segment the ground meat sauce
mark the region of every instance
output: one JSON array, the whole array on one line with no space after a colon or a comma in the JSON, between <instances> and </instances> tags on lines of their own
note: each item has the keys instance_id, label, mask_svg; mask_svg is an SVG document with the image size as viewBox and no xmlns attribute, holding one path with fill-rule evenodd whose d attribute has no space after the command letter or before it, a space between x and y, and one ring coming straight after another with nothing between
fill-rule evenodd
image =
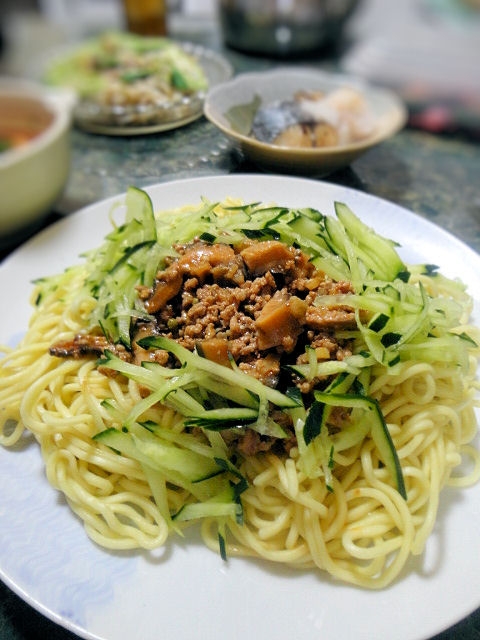
<instances>
[{"instance_id":1,"label":"ground meat sauce","mask_svg":"<svg viewBox=\"0 0 480 640\"><path fill-rule=\"evenodd\" d=\"M342 359L351 353L349 343L337 337L336 330L356 327L354 311L347 306L324 307L313 304L318 295L348 294L352 292L351 284L345 281L335 282L314 267L305 253L275 240L249 241L234 247L221 243L209 244L196 239L191 244L174 246L178 257L172 259L157 273L153 287L138 287L138 294L148 312L154 318L151 322L137 321L133 328L132 352L121 347L109 345L105 338L97 335L79 335L69 342L52 345L50 354L60 357L99 356L107 346L121 357L138 363L146 359L154 360L164 365L175 366L166 352L146 352L135 343L146 335L160 335L173 339L189 350L197 349L203 356L228 366L231 357L243 371L257 378L267 385L283 390L294 383L307 396L316 387L322 384L321 380L303 380L286 371L285 365L307 362L305 348L308 344L315 349L319 360ZM280 444L247 428L240 434L225 433L225 438L244 455L251 455ZM288 424L282 424L293 436L286 441L282 439L281 447L287 450L294 444L293 431Z\"/></svg>"}]
</instances>

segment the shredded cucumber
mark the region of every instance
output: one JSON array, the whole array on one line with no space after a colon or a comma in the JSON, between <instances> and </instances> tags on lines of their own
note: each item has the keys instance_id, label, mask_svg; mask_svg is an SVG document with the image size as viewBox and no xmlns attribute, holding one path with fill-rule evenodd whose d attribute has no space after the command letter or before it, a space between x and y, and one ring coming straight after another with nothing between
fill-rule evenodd
<instances>
[{"instance_id":1,"label":"shredded cucumber","mask_svg":"<svg viewBox=\"0 0 480 640\"><path fill-rule=\"evenodd\" d=\"M286 437L283 429L262 410L270 403L279 407L293 407L296 403L291 397L264 385L260 381L237 369L230 369L192 353L174 341L163 337L148 337L139 341L140 347L162 349L172 353L179 359L182 366L178 369L172 369L152 363L146 363L141 367L125 362L108 351L100 363L129 377L153 391L131 413L126 420L127 425L133 421L150 406L157 402L161 402L176 409L187 418L186 424L190 426L200 426L205 429L219 430L234 427L239 427L246 424L263 435L278 437ZM221 408L207 410L203 407L213 404L208 399L213 392L217 399L224 397ZM203 404L199 403L193 394L199 390L203 390Z\"/></svg>"},{"instance_id":2,"label":"shredded cucumber","mask_svg":"<svg viewBox=\"0 0 480 640\"><path fill-rule=\"evenodd\" d=\"M235 367L217 364L165 337L153 336L138 341L145 350L166 350L177 362L178 368L165 367L151 361L140 366L123 361L108 350L98 363L134 380L151 392L125 415L116 415L124 429L110 429L96 436L99 441L137 460L144 469L158 507L171 526L204 517L218 518L220 547L224 549L224 523L227 518L241 518L240 494L247 488L236 462L231 462L221 431L253 429L263 436L285 438L286 434L280 423L272 419L272 408L291 417L297 440L300 469L310 478L323 476L327 487L334 491L333 471L337 453L370 436L395 488L406 499L406 489L400 462L379 404L368 394L373 367L394 368L399 361L441 362L448 366L468 368L469 351L477 346L473 338L454 329L461 324L467 298L463 284L443 278L432 265L405 265L399 256L396 244L372 231L343 203L335 203L335 218L310 208L296 209L259 203L241 204L203 201L198 205L154 215L152 204L145 192L132 188L127 192L125 223L113 230L99 251L87 255L89 270L86 286L98 301L90 323L101 326L107 338L131 347L131 325L135 318L150 318L134 293L137 285L151 286L157 270L164 267L166 257L176 255L172 245L200 238L205 242L236 244L249 239L276 239L299 248L310 256L312 263L332 279L352 282L354 293L317 296L314 304L325 309L346 306L355 312L356 327L337 331L337 336L351 341L353 352L340 360L318 360L314 349L306 346L306 362L289 366L290 373L305 381L322 381L322 390L314 390L312 403L294 387L283 392L267 386ZM186 433L172 434L160 425L148 425L143 416L158 402L172 408L183 416ZM169 513L166 481L190 491L193 498L176 514ZM334 411L345 410L350 418L337 433L329 434ZM435 279L445 293L440 297L429 292ZM205 443L188 433L190 428L199 429L205 435ZM110 410L117 411L112 400Z\"/></svg>"},{"instance_id":3,"label":"shredded cucumber","mask_svg":"<svg viewBox=\"0 0 480 640\"><path fill-rule=\"evenodd\" d=\"M233 475L230 470L230 462L217 457L215 448L205 444L202 451L198 451L198 441L194 438L193 446L181 435L175 442L170 438L166 439L159 433L152 433L145 427L137 423L129 429L121 429L109 428L97 434L94 439L120 453L135 460L141 464L157 505L166 522L175 530L174 519L182 521L198 517L222 515L234 515L237 519L241 519L241 503L238 495L248 486L244 480L236 470ZM198 501L195 514L191 513L192 506L180 517L171 515L167 495L167 483L185 489ZM223 513L207 508L207 504L223 504L225 509ZM231 477L235 479L236 483L232 483Z\"/></svg>"},{"instance_id":4,"label":"shredded cucumber","mask_svg":"<svg viewBox=\"0 0 480 640\"><path fill-rule=\"evenodd\" d=\"M201 503L189 503L183 506L180 511L175 514L172 518L177 522L181 522L209 517L219 518L220 517L229 517L237 520L242 518L242 509L240 503L236 501L233 487L229 486L221 493Z\"/></svg>"},{"instance_id":5,"label":"shredded cucumber","mask_svg":"<svg viewBox=\"0 0 480 640\"><path fill-rule=\"evenodd\" d=\"M395 479L397 488L402 497L407 498L403 475L400 463L392 440L380 408L378 402L371 398L351 393L342 394L336 393L325 393L316 391L315 394L316 403L323 407L324 405L350 408L368 414L369 418L372 437L378 449L381 458L390 473Z\"/></svg>"},{"instance_id":6,"label":"shredded cucumber","mask_svg":"<svg viewBox=\"0 0 480 640\"><path fill-rule=\"evenodd\" d=\"M160 259L157 240L156 223L151 200L145 192L133 187L127 191L125 204L126 210L126 222L109 234L101 248L89 256L90 274L86 281L86 287L98 301L92 316L90 324L100 326L107 337L113 341L123 343L126 347L130 347L130 329L132 317L141 317L148 319L148 315L138 303L135 285L140 284L151 284ZM145 282L145 273L149 274L151 282Z\"/></svg>"}]
</instances>

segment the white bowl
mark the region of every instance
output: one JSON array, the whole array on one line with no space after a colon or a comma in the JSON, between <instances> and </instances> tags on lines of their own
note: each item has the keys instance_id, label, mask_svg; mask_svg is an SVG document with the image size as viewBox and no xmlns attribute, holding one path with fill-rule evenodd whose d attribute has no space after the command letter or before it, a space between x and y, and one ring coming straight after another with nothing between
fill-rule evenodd
<instances>
[{"instance_id":1,"label":"white bowl","mask_svg":"<svg viewBox=\"0 0 480 640\"><path fill-rule=\"evenodd\" d=\"M269 71L241 74L209 91L204 106L205 116L236 143L246 158L263 169L312 176L322 176L348 165L366 151L399 131L406 123L407 111L400 99L392 92L366 84L359 79L337 74L330 74L313 68L279 67ZM258 109L283 100L291 100L297 92L320 91L327 94L344 87L352 88L362 95L372 116L375 125L370 135L360 141L334 146L306 148L282 146L261 141L250 135L253 119Z\"/></svg>"},{"instance_id":2,"label":"white bowl","mask_svg":"<svg viewBox=\"0 0 480 640\"><path fill-rule=\"evenodd\" d=\"M35 223L39 223L48 212L63 190L69 174L70 164L70 117L72 102L70 93L60 92L50 92L35 84L10 78L0 78L0 130L21 129L25 126L34 133L33 137L23 144L0 152L0 245L4 246Z\"/></svg>"}]
</instances>

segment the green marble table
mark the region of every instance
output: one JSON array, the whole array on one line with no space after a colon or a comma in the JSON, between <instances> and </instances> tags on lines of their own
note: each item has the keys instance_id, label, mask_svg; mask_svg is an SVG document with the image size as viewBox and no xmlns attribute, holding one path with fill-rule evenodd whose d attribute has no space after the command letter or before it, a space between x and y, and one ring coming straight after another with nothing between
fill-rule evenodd
<instances>
[{"instance_id":1,"label":"green marble table","mask_svg":"<svg viewBox=\"0 0 480 640\"><path fill-rule=\"evenodd\" d=\"M355 188L402 205L435 223L480 252L480 146L464 136L439 136L408 128L370 151L347 168L321 179ZM48 224L88 203L123 191L131 184L142 186L178 178L256 171L209 122L202 118L184 128L165 133L127 138L116 138L89 134L76 130L72 131L72 172L65 193L52 213L44 222ZM74 636L43 617L0 583L0 640L73 640ZM480 609L440 636L436 640L480 640ZM272 66L275 62L225 50L236 72ZM200 42L222 50L216 33L203 33L197 38ZM324 59L317 64L327 68L332 61Z\"/></svg>"}]
</instances>

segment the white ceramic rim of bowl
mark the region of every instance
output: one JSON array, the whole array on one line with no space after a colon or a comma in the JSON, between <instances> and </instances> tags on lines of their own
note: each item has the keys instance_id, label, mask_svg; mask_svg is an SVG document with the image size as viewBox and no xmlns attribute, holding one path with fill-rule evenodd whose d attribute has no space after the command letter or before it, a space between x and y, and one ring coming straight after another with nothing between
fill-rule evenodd
<instances>
[{"instance_id":1,"label":"white ceramic rim of bowl","mask_svg":"<svg viewBox=\"0 0 480 640\"><path fill-rule=\"evenodd\" d=\"M398 131L405 125L407 118L407 109L399 97L393 92L383 87L375 86L357 77L336 73L331 73L311 67L282 67L264 71L240 73L230 80L214 87L207 93L204 105L205 116L228 136L253 147L260 149L268 149L272 154L289 152L298 156L312 156L344 154L347 152L366 149L378 144ZM262 83L285 80L285 76L293 76L297 78L301 75L308 76L334 85L343 86L348 85L357 89L367 96L381 97L389 101L394 111L392 120L388 128L381 129L362 140L343 145L309 148L281 146L260 141L253 137L239 132L219 121L216 112L216 108L213 104L217 96L230 91L234 87L256 83L261 88Z\"/></svg>"}]
</instances>

